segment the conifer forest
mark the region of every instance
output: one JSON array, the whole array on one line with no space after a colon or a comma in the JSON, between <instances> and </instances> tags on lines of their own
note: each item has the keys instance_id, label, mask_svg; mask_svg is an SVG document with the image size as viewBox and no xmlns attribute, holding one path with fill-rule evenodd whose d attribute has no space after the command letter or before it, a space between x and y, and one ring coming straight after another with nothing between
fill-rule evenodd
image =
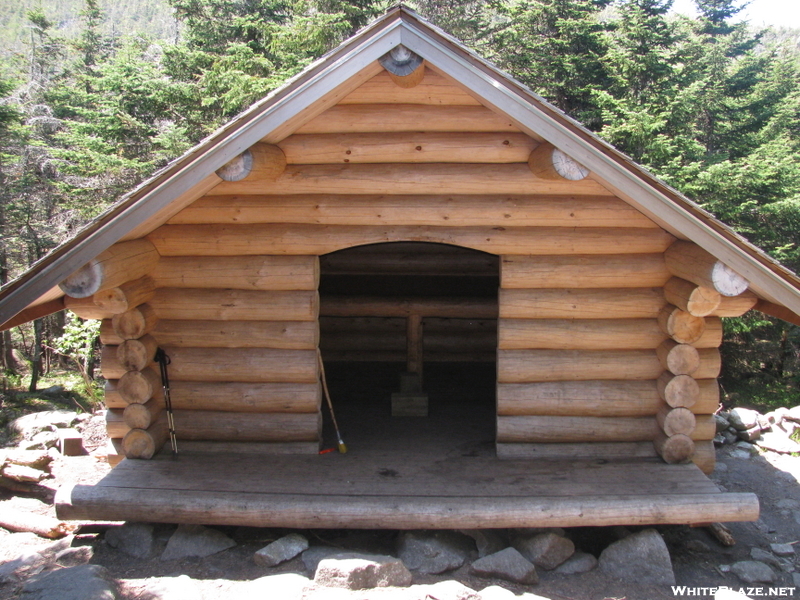
<instances>
[{"instance_id":1,"label":"conifer forest","mask_svg":"<svg viewBox=\"0 0 800 600\"><path fill-rule=\"evenodd\" d=\"M383 0L81 0L54 3L6 0L0 8L0 284L7 283L108 207L116 199L391 7ZM503 69L796 272L800 269L800 30L755 27L737 19L741 0L694 0L699 16L692 18L670 12L672 0L409 0L408 4L426 18ZM800 404L800 328L753 311L741 318L725 320L723 400L760 407ZM38 379L56 368L80 372L88 386L92 382L97 325L59 314L4 332L0 344L5 386L36 389Z\"/></svg>"}]
</instances>

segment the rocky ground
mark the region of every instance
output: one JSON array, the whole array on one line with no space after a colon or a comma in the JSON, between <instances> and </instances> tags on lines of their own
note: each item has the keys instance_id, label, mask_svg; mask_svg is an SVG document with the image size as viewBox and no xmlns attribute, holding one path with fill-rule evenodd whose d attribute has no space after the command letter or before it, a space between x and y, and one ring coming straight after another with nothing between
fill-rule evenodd
<instances>
[{"instance_id":1,"label":"rocky ground","mask_svg":"<svg viewBox=\"0 0 800 600\"><path fill-rule=\"evenodd\" d=\"M0 528L0 599L52 600L166 600L301 599L494 600L517 598L651 600L689 595L724 598L742 597L710 588L730 587L754 599L766 595L793 597L800 577L794 545L800 538L800 457L792 456L794 423L783 415L732 414L719 419L718 464L712 478L724 491L757 493L762 505L758 522L728 524L735 545L725 545L706 528L675 526L652 528L583 528L543 530L435 532L363 531L293 531L236 527L192 527L156 524L89 523L56 540ZM31 462L33 454L6 450L0 469L0 484L20 490L0 495L0 520L12 520L12 530L36 523L55 524L52 493L60 484L97 482L106 472L102 418L61 418L64 422L21 430L22 444L48 459ZM66 437L56 429L80 430L87 453L80 456L62 456L56 449L46 450ZM756 446L755 426L775 449Z\"/></svg>"}]
</instances>

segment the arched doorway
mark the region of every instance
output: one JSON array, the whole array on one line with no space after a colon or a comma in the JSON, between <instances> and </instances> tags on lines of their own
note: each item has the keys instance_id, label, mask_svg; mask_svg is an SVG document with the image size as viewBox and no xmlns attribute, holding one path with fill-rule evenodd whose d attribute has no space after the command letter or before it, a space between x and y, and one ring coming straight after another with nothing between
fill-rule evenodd
<instances>
[{"instance_id":1,"label":"arched doorway","mask_svg":"<svg viewBox=\"0 0 800 600\"><path fill-rule=\"evenodd\" d=\"M496 402L497 295L499 284L499 257L470 249L431 243L393 242L345 249L320 257L320 347L338 420L348 447L376 452L419 451L429 455L439 453L494 453ZM325 427L326 446L332 444L329 423Z\"/></svg>"}]
</instances>

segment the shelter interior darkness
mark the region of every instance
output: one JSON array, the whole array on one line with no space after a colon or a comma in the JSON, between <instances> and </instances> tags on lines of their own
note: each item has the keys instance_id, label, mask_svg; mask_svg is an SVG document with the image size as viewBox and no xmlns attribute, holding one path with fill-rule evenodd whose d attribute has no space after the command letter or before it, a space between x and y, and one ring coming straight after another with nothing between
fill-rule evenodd
<instances>
[{"instance_id":1,"label":"shelter interior darkness","mask_svg":"<svg viewBox=\"0 0 800 600\"><path fill-rule=\"evenodd\" d=\"M352 248L321 256L320 299L320 344L329 388L344 441L350 449L384 452L404 452L412 448L429 456L472 455L494 455L496 408L497 295L499 284L499 257L459 247L425 243L397 242ZM401 374L407 372L407 315L422 311L423 392L428 395L428 416L392 416L392 393L400 391ZM324 402L324 447L335 447L336 441L328 409Z\"/></svg>"}]
</instances>

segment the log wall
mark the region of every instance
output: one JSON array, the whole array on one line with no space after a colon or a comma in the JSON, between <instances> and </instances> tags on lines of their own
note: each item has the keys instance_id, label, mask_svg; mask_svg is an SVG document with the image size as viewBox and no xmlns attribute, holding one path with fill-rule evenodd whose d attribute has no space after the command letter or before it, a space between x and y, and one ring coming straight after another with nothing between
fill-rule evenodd
<instances>
[{"instance_id":1,"label":"log wall","mask_svg":"<svg viewBox=\"0 0 800 600\"><path fill-rule=\"evenodd\" d=\"M223 182L146 237L161 257L138 290L147 303L118 315L107 311L120 303L70 300L77 309L103 317L104 368L112 379L107 395L110 429L117 438L126 434L125 407L132 402L145 406L156 393L148 365L131 377L112 347L151 335L170 355L177 429L192 441L222 443L255 442L307 449L319 441L320 388L315 350L339 360L406 360L408 317L422 319L424 360L492 360L497 359L497 447L499 456L636 456L660 454L671 461L690 459L695 442L705 447L712 438L722 329L720 318L752 307L750 296L721 299L685 279L693 266L684 260L679 274L664 258L675 238L589 177L575 181L533 173L527 159L540 143L429 69L419 85L401 89L383 72L278 143L288 166L277 176ZM475 297L459 293L461 283L477 286L496 276L499 255L499 293ZM419 281L446 282L443 294L417 294ZM320 256L331 292L320 296ZM705 450L698 461L706 471L714 466ZM370 246L385 242L411 242L405 246ZM451 246L477 250L487 254L457 252ZM391 292L400 283L407 294ZM147 455L146 443L134 452ZM161 440L163 428L150 437Z\"/></svg>"}]
</instances>

